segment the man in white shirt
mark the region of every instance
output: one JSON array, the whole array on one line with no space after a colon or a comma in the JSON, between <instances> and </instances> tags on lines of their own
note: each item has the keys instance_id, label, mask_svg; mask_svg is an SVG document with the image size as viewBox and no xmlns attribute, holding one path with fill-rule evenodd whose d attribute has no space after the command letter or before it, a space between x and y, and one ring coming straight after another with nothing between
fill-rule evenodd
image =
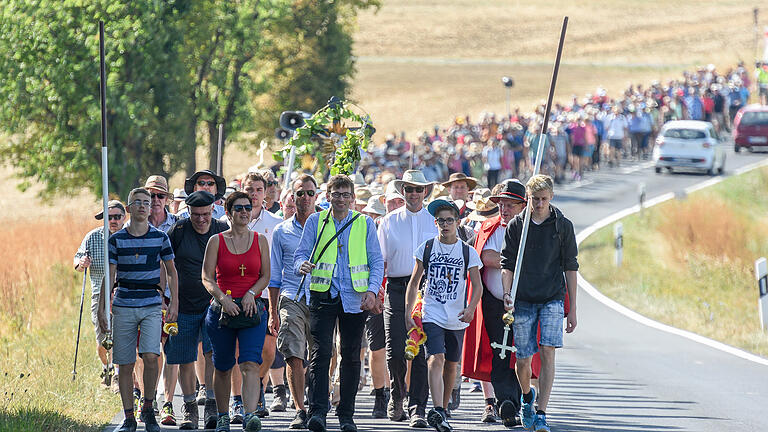
<instances>
[{"instance_id":1,"label":"man in white shirt","mask_svg":"<svg viewBox=\"0 0 768 432\"><path fill-rule=\"evenodd\" d=\"M391 388L391 398L388 405L387 414L391 421L403 421L407 418L403 408L403 401L406 396L405 379L407 368L404 352L407 333L405 326L405 315L412 312L405 310L405 293L415 262L414 253L423 242L438 235L434 219L423 206L424 197L431 194L433 183L427 182L423 174L417 170L408 170L403 175L403 180L395 180L395 189L405 197L406 205L383 217L378 230L378 237L384 259L387 282L384 306L384 315L386 339L387 363L390 372ZM428 427L425 417L425 409L429 392L426 361L424 349L412 361L410 385L408 389L408 407L411 427Z\"/></svg>"}]
</instances>

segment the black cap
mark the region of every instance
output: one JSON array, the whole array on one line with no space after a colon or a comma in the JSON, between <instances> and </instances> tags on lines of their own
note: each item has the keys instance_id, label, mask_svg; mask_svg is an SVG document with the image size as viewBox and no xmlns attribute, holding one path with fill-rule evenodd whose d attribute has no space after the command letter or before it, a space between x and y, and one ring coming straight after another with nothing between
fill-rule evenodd
<instances>
[{"instance_id":1,"label":"black cap","mask_svg":"<svg viewBox=\"0 0 768 432\"><path fill-rule=\"evenodd\" d=\"M216 198L220 198L224 195L226 187L226 182L224 178L216 174L210 170L203 170L195 173L189 178L185 180L185 185L184 189L187 194L192 194L194 191L194 187L197 180L200 176L204 175L208 175L212 177L216 183L217 191Z\"/></svg>"},{"instance_id":2,"label":"black cap","mask_svg":"<svg viewBox=\"0 0 768 432\"><path fill-rule=\"evenodd\" d=\"M502 182L503 186L502 190L496 195L490 196L490 200L495 203L498 203L499 199L506 198L527 202L526 197L526 188L519 180L515 179L509 179Z\"/></svg>"},{"instance_id":3,"label":"black cap","mask_svg":"<svg viewBox=\"0 0 768 432\"><path fill-rule=\"evenodd\" d=\"M118 200L110 200L108 203L108 209L117 208L121 210L124 215L126 212L124 205ZM94 215L94 218L98 220L102 220L103 218L103 210L98 212L98 213Z\"/></svg>"},{"instance_id":4,"label":"black cap","mask_svg":"<svg viewBox=\"0 0 768 432\"><path fill-rule=\"evenodd\" d=\"M184 202L190 207L203 207L210 206L214 203L215 199L214 195L206 191L196 191L188 195Z\"/></svg>"}]
</instances>

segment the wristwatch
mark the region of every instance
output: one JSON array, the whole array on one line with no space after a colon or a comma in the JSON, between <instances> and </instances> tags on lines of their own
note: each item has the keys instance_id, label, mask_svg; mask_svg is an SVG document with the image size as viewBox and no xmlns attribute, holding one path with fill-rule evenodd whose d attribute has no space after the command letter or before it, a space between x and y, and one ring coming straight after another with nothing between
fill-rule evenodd
<instances>
[{"instance_id":1,"label":"wristwatch","mask_svg":"<svg viewBox=\"0 0 768 432\"><path fill-rule=\"evenodd\" d=\"M247 292L252 294L255 299L256 297L256 296L255 292L251 289L250 288Z\"/></svg>"}]
</instances>

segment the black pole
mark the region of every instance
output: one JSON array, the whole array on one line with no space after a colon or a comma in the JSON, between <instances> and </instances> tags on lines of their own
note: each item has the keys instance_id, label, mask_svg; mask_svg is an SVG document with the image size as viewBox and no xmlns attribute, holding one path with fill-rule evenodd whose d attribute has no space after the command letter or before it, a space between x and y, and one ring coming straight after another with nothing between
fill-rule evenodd
<instances>
[{"instance_id":1,"label":"black pole","mask_svg":"<svg viewBox=\"0 0 768 432\"><path fill-rule=\"evenodd\" d=\"M76 378L76 369L79 347L79 342L81 330L82 316L83 307L84 301L84 292L86 284L86 279L88 271L88 268L85 268L83 278L80 303L78 323L76 339L76 347L74 357L72 376L73 382Z\"/></svg>"}]
</instances>

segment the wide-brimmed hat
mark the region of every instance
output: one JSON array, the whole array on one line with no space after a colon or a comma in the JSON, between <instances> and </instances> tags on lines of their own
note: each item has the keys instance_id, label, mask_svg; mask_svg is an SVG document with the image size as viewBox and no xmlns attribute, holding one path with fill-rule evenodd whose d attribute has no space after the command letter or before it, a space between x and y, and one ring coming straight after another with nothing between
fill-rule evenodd
<instances>
[{"instance_id":1,"label":"wide-brimmed hat","mask_svg":"<svg viewBox=\"0 0 768 432\"><path fill-rule=\"evenodd\" d=\"M368 186L362 174L358 172L348 176L348 177L353 181L356 191L358 187Z\"/></svg>"},{"instance_id":2,"label":"wide-brimmed hat","mask_svg":"<svg viewBox=\"0 0 768 432\"><path fill-rule=\"evenodd\" d=\"M224 195L226 188L226 182L224 178L215 174L212 170L203 170L195 173L190 177L185 180L185 184L184 189L187 194L193 193L195 184L198 178L203 175L207 175L211 176L214 180L216 184L216 198L219 199Z\"/></svg>"},{"instance_id":3,"label":"wide-brimmed hat","mask_svg":"<svg viewBox=\"0 0 768 432\"><path fill-rule=\"evenodd\" d=\"M430 196L435 182L428 182L423 173L419 170L408 170L403 174L403 178L398 180L394 180L395 188L398 192L403 193L403 186L407 185L420 186L425 187L425 197Z\"/></svg>"},{"instance_id":4,"label":"wide-brimmed hat","mask_svg":"<svg viewBox=\"0 0 768 432\"><path fill-rule=\"evenodd\" d=\"M481 199L490 197L491 193L490 189L486 188L479 188L473 191L472 199L466 203L467 208L474 210L477 202Z\"/></svg>"},{"instance_id":5,"label":"wide-brimmed hat","mask_svg":"<svg viewBox=\"0 0 768 432\"><path fill-rule=\"evenodd\" d=\"M368 199L373 195L368 187L355 187L355 203L358 205L368 205Z\"/></svg>"},{"instance_id":6,"label":"wide-brimmed hat","mask_svg":"<svg viewBox=\"0 0 768 432\"><path fill-rule=\"evenodd\" d=\"M499 209L495 202L491 201L490 197L489 197L479 199L477 202L474 202L474 209L467 217L468 220L480 222L484 221L489 218L493 217L499 213Z\"/></svg>"},{"instance_id":7,"label":"wide-brimmed hat","mask_svg":"<svg viewBox=\"0 0 768 432\"><path fill-rule=\"evenodd\" d=\"M185 201L188 195L183 189L177 188L173 190L173 199L176 201Z\"/></svg>"},{"instance_id":8,"label":"wide-brimmed hat","mask_svg":"<svg viewBox=\"0 0 768 432\"><path fill-rule=\"evenodd\" d=\"M450 174L448 181L442 183L443 187L450 188L451 184L460 181L464 181L467 185L469 190L473 190L477 186L478 180L472 177L468 177L463 173L457 173Z\"/></svg>"},{"instance_id":9,"label":"wide-brimmed hat","mask_svg":"<svg viewBox=\"0 0 768 432\"><path fill-rule=\"evenodd\" d=\"M526 188L518 179L509 179L502 182L503 188L498 194L490 196L490 200L497 204L501 198L507 198L525 202L527 202L526 197Z\"/></svg>"},{"instance_id":10,"label":"wide-brimmed hat","mask_svg":"<svg viewBox=\"0 0 768 432\"><path fill-rule=\"evenodd\" d=\"M153 175L148 177L145 183L144 188L150 190L152 190L167 194L169 193L167 180L164 176L158 175Z\"/></svg>"},{"instance_id":11,"label":"wide-brimmed hat","mask_svg":"<svg viewBox=\"0 0 768 432\"><path fill-rule=\"evenodd\" d=\"M399 198L400 199L404 199L403 195L395 188L395 183L394 181L390 181L387 185L385 191L384 198L385 202L390 200Z\"/></svg>"},{"instance_id":12,"label":"wide-brimmed hat","mask_svg":"<svg viewBox=\"0 0 768 432\"><path fill-rule=\"evenodd\" d=\"M382 200L382 195L372 195L368 200L366 207L362 209L362 213L363 212L381 215L386 215L386 208Z\"/></svg>"}]
</instances>

